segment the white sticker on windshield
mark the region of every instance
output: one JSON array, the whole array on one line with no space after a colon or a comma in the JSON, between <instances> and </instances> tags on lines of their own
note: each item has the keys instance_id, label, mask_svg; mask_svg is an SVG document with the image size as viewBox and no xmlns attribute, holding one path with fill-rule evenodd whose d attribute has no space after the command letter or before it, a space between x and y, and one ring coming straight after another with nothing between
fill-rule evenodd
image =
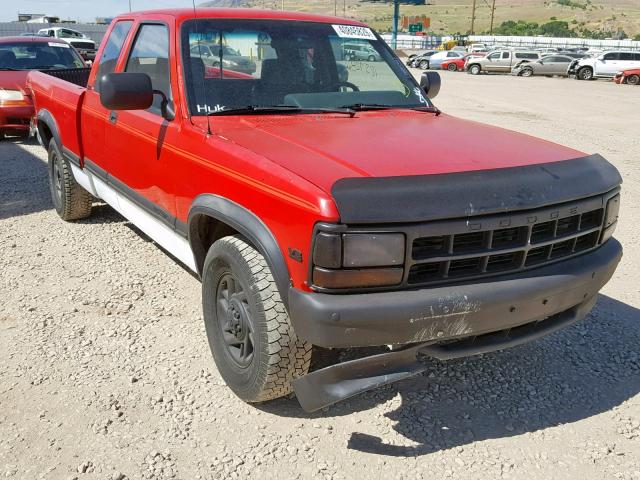
<instances>
[{"instance_id":1,"label":"white sticker on windshield","mask_svg":"<svg viewBox=\"0 0 640 480\"><path fill-rule=\"evenodd\" d=\"M48 41L48 45L52 47L65 48L70 48L70 46L69 45L65 43L49 42Z\"/></svg>"},{"instance_id":2,"label":"white sticker on windshield","mask_svg":"<svg viewBox=\"0 0 640 480\"><path fill-rule=\"evenodd\" d=\"M373 40L377 40L375 35L370 28L358 26L346 25L332 25L339 37L345 38L358 39Z\"/></svg>"}]
</instances>

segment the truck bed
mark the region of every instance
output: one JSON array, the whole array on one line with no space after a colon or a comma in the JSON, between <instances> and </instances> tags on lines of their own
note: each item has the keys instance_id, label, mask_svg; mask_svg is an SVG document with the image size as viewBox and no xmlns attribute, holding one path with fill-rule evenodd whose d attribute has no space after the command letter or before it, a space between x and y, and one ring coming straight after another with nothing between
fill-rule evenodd
<instances>
[{"instance_id":1,"label":"truck bed","mask_svg":"<svg viewBox=\"0 0 640 480\"><path fill-rule=\"evenodd\" d=\"M79 157L83 157L82 144L80 137L80 108L83 101L90 72L89 68L40 71L30 71L26 82L32 93L35 108L38 113L38 119L48 115L54 118L57 132L51 132L54 136L59 134L59 141L64 148L69 150Z\"/></svg>"}]
</instances>

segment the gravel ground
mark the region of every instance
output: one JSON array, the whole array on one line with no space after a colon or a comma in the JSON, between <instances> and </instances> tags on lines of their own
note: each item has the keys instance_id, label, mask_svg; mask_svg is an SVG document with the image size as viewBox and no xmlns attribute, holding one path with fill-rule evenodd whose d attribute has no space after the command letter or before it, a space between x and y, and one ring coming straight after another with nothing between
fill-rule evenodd
<instances>
[{"instance_id":1,"label":"gravel ground","mask_svg":"<svg viewBox=\"0 0 640 480\"><path fill-rule=\"evenodd\" d=\"M44 151L34 143L0 142L0 423L0 477L14 479L64 479L363 478L420 478L640 479L640 327L638 323L638 220L639 174L636 158L640 143L635 127L640 109L640 88L601 82L480 76L446 73L438 104L443 110L456 115L511 128L606 156L622 171L625 181L619 237L626 247L625 257L616 275L603 292L593 313L582 323L546 339L516 349L450 363L433 362L424 375L361 396L312 415L305 414L294 399L282 399L257 408L244 405L224 386L208 352L200 309L200 283L112 209L99 206L91 220L64 224L52 210L47 184Z\"/></svg>"}]
</instances>

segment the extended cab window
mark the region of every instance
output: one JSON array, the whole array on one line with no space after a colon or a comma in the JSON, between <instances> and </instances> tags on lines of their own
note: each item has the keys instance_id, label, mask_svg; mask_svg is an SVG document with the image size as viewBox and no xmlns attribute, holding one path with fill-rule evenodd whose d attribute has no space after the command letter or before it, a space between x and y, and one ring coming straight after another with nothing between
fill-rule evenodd
<instances>
[{"instance_id":1,"label":"extended cab window","mask_svg":"<svg viewBox=\"0 0 640 480\"><path fill-rule=\"evenodd\" d=\"M133 23L132 21L119 21L114 27L110 34L99 62L95 85L95 90L99 92L99 79L104 75L115 71L116 64L121 52L124 43Z\"/></svg>"},{"instance_id":2,"label":"extended cab window","mask_svg":"<svg viewBox=\"0 0 640 480\"><path fill-rule=\"evenodd\" d=\"M354 105L374 104L378 106L407 107L430 106L416 82L403 65L397 61L381 39L368 28L332 25L322 23L267 20L204 19L185 22L181 32L181 50L189 108L191 115L201 115L251 107L292 107L307 111L322 108L341 108Z\"/></svg>"},{"instance_id":3,"label":"extended cab window","mask_svg":"<svg viewBox=\"0 0 640 480\"><path fill-rule=\"evenodd\" d=\"M510 57L510 52L503 52L502 54L502 58L505 59L509 59Z\"/></svg>"},{"instance_id":4,"label":"extended cab window","mask_svg":"<svg viewBox=\"0 0 640 480\"><path fill-rule=\"evenodd\" d=\"M169 56L169 31L165 25L155 24L143 24L138 31L125 70L126 72L145 73L150 77L153 89L162 92L171 104L172 97L170 83ZM155 95L151 111L160 115L163 98L159 95Z\"/></svg>"}]
</instances>

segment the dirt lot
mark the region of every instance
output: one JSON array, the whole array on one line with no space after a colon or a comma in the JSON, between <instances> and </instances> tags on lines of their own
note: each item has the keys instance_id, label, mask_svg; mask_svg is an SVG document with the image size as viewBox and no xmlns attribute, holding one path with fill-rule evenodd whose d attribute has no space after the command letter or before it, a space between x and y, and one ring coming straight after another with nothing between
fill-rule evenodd
<instances>
[{"instance_id":1,"label":"dirt lot","mask_svg":"<svg viewBox=\"0 0 640 480\"><path fill-rule=\"evenodd\" d=\"M447 73L438 105L449 113L510 128L607 156L621 171L625 179L621 224L617 235L626 247L624 261L587 321L544 340L512 350L452 363L433 363L425 375L356 398L313 415L306 415L291 398L255 408L243 404L225 387L211 360L200 315L200 283L109 207L99 207L91 220L73 224L60 221L52 209L46 180L45 153L38 145L4 141L0 146L0 475L12 479L76 479L345 478L425 478L640 479L640 360L638 214L640 190L638 116L640 109L640 88L560 79L493 77ZM412 145L428 155L429 145Z\"/></svg>"}]
</instances>

